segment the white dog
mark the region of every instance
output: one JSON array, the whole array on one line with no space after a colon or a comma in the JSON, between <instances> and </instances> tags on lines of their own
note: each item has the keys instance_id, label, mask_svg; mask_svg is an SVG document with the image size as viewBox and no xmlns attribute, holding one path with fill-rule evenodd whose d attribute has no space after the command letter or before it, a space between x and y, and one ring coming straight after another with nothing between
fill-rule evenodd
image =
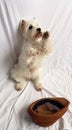
<instances>
[{"instance_id":1,"label":"white dog","mask_svg":"<svg viewBox=\"0 0 72 130\"><path fill-rule=\"evenodd\" d=\"M39 92L42 88L43 87L41 82L42 80L42 78L43 74L41 65L45 55L47 55L51 50L51 48L50 35L48 31L44 32L43 33L42 29L37 21L33 19L33 20L28 21L22 20L21 20L19 25L20 31L24 39L24 42L22 48L21 53L18 59L18 62L11 71L11 76L16 82L16 86L17 90L20 90L26 86L26 82L29 80L33 81L34 85Z\"/></svg>"}]
</instances>

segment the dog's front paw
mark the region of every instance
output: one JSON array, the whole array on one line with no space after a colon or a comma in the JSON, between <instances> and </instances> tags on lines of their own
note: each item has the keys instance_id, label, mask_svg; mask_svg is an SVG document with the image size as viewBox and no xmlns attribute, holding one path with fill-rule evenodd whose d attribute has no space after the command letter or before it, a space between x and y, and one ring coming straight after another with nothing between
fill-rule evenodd
<instances>
[{"instance_id":1,"label":"dog's front paw","mask_svg":"<svg viewBox=\"0 0 72 130\"><path fill-rule=\"evenodd\" d=\"M45 33L44 31L43 37L44 39L48 39L48 38L50 34L47 30Z\"/></svg>"}]
</instances>

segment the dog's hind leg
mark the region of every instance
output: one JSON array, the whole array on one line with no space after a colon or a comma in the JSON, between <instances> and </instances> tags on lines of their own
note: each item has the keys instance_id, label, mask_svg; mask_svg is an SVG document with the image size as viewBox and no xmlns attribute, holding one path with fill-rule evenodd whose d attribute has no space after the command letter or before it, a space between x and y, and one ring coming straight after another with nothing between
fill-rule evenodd
<instances>
[{"instance_id":1,"label":"dog's hind leg","mask_svg":"<svg viewBox=\"0 0 72 130\"><path fill-rule=\"evenodd\" d=\"M26 87L26 83L27 83L26 79L22 76L20 69L19 70L17 63L11 71L11 77L16 83L16 89L19 90L20 90Z\"/></svg>"},{"instance_id":2,"label":"dog's hind leg","mask_svg":"<svg viewBox=\"0 0 72 130\"><path fill-rule=\"evenodd\" d=\"M43 72L41 68L40 68L34 72L32 79L33 83L35 87L38 91L41 91L43 87L42 82L42 72Z\"/></svg>"}]
</instances>

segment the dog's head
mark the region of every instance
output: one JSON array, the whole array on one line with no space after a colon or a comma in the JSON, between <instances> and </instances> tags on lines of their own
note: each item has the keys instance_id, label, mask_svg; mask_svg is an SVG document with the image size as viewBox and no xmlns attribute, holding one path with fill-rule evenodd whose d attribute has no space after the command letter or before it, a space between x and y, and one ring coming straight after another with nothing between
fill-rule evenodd
<instances>
[{"instance_id":1,"label":"dog's head","mask_svg":"<svg viewBox=\"0 0 72 130\"><path fill-rule=\"evenodd\" d=\"M21 32L23 37L25 38L23 39L25 39L32 44L33 44L34 47L38 49L41 54L43 54L41 53L45 54L49 53L51 49L49 48L51 48L50 45L50 33L47 31L43 32L42 28L39 23L40 22L38 22L34 19L29 21L23 20L21 20L19 26Z\"/></svg>"},{"instance_id":2,"label":"dog's head","mask_svg":"<svg viewBox=\"0 0 72 130\"><path fill-rule=\"evenodd\" d=\"M20 21L20 26L19 24L20 30L24 38L30 42L33 41L34 37L35 39L41 37L42 35L42 30L38 22L34 19L33 19L29 21L23 20Z\"/></svg>"}]
</instances>

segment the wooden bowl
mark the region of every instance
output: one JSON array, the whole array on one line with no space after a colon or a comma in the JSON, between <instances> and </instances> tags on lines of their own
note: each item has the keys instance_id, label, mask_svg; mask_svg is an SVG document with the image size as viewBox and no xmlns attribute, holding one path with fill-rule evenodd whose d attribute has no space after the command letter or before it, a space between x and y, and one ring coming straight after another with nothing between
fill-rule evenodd
<instances>
[{"instance_id":1,"label":"wooden bowl","mask_svg":"<svg viewBox=\"0 0 72 130\"><path fill-rule=\"evenodd\" d=\"M63 98L42 98L44 99L40 99L34 102L29 106L28 111L28 112L32 119L36 124L40 126L47 127L51 125L57 121L57 120L63 116L63 115L67 110L70 103L67 99Z\"/></svg>"}]
</instances>

